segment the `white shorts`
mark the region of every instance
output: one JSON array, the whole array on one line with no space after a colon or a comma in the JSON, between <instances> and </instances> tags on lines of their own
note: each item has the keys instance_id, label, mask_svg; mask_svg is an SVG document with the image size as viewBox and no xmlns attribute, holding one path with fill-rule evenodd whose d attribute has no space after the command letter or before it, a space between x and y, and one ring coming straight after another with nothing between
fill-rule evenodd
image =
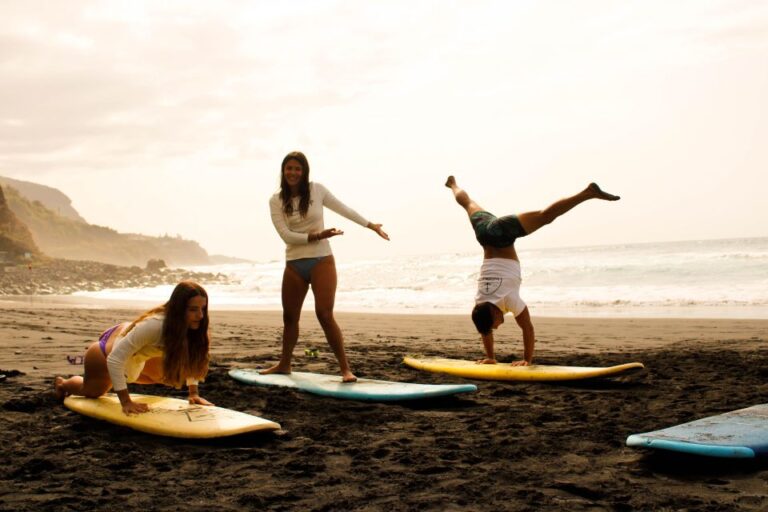
<instances>
[{"instance_id":1,"label":"white shorts","mask_svg":"<svg viewBox=\"0 0 768 512\"><path fill-rule=\"evenodd\" d=\"M505 258L484 259L478 280L478 287L475 299L476 304L487 302L494 304L504 313L511 312L516 317L524 311L526 306L519 293L522 280L519 262Z\"/></svg>"}]
</instances>

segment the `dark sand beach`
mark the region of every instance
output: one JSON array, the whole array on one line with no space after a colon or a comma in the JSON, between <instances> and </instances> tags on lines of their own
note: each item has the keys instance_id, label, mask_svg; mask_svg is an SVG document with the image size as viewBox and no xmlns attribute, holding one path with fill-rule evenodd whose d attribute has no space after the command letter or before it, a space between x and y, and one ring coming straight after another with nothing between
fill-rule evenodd
<instances>
[{"instance_id":1,"label":"dark sand beach","mask_svg":"<svg viewBox=\"0 0 768 512\"><path fill-rule=\"evenodd\" d=\"M134 311L13 307L5 304L0 311L0 405L0 510L50 511L83 510L291 510L338 511L462 510L675 511L768 510L768 464L763 461L726 461L657 454L626 448L624 442L628 434L651 430L768 401L768 321L537 318L537 363L600 366L641 360L647 369L617 380L568 384L478 382L478 393L417 403L383 404L342 401L286 390L243 386L225 374L234 367L263 367L276 359L280 344L280 313L212 311L213 367L200 391L215 404L279 421L283 428L276 433L200 441L161 438L79 416L54 400L50 391L54 375L81 373L66 357L81 354L106 326L133 316ZM461 358L479 358L482 348L467 317L338 314L354 369L359 377L429 383L463 382L457 378L419 372L401 364L402 355L415 353ZM293 369L330 373L337 369L311 311L306 311ZM522 347L514 325L500 328L498 354L503 362L519 357ZM184 397L184 392L157 386L131 386L133 392ZM303 356L308 345L321 349L317 359Z\"/></svg>"}]
</instances>

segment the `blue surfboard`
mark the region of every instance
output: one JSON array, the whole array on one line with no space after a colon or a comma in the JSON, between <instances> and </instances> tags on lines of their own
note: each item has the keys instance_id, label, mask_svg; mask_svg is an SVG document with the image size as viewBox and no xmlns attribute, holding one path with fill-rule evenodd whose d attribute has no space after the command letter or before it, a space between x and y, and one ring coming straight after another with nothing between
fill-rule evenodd
<instances>
[{"instance_id":1,"label":"blue surfboard","mask_svg":"<svg viewBox=\"0 0 768 512\"><path fill-rule=\"evenodd\" d=\"M234 379L247 384L266 386L275 386L292 388L319 395L337 398L364 401L396 401L415 400L446 396L476 391L477 387L472 384L452 384L448 385L405 383L366 379L360 379L353 383L343 383L340 376L301 372L293 372L288 375L280 374L260 375L258 369L233 369L228 374Z\"/></svg>"},{"instance_id":2,"label":"blue surfboard","mask_svg":"<svg viewBox=\"0 0 768 512\"><path fill-rule=\"evenodd\" d=\"M701 419L664 429L645 433L630 435L626 441L627 446L665 450L712 457L731 458L751 458L768 456L768 403L755 406Z\"/></svg>"}]
</instances>

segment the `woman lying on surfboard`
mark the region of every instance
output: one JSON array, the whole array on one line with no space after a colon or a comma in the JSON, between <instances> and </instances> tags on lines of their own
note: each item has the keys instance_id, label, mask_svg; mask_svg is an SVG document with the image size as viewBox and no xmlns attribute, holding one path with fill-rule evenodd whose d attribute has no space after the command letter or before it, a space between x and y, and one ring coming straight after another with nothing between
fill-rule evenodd
<instances>
[{"instance_id":1,"label":"woman lying on surfboard","mask_svg":"<svg viewBox=\"0 0 768 512\"><path fill-rule=\"evenodd\" d=\"M481 268L472 316L472 320L481 335L486 355L477 363L496 364L493 331L503 323L505 313L511 312L522 331L524 347L524 359L512 363L513 367L532 365L535 341L534 329L527 306L520 297L521 271L514 245L516 239L530 234L559 217L586 200L593 199L616 201L621 197L603 192L594 182L576 195L559 200L545 209L497 218L474 202L463 189L458 186L454 177L450 175L444 185L452 190L456 201L466 210L478 241L484 249L484 260Z\"/></svg>"},{"instance_id":2,"label":"woman lying on surfboard","mask_svg":"<svg viewBox=\"0 0 768 512\"><path fill-rule=\"evenodd\" d=\"M302 152L291 152L282 160L280 175L280 190L270 198L271 219L278 233L286 244L286 263L282 283L282 298L284 327L281 358L278 364L260 373L264 374L277 373L291 374L291 358L299 333L299 320L303 303L310 285L314 294L316 314L326 338L338 361L344 383L356 380L345 355L342 333L334 318L333 310L337 283L336 266L328 238L344 234L336 228L324 229L323 207L327 207L350 220L375 232L386 241L390 238L382 229L382 225L372 223L334 197L322 184L309 181L309 163Z\"/></svg>"},{"instance_id":3,"label":"woman lying on surfboard","mask_svg":"<svg viewBox=\"0 0 768 512\"><path fill-rule=\"evenodd\" d=\"M198 395L198 382L207 375L209 360L209 336L208 297L206 291L199 285L190 281L182 281L175 287L168 302L144 313L133 321L116 325L102 333L98 341L90 345L84 356L84 376L73 376L68 379L58 376L55 380L55 392L58 399L62 400L68 395L79 395L95 399L112 388L119 398L124 414L132 414L148 412L147 404L132 402L127 387L127 383L152 384L164 384L179 388L186 383L188 387L190 404L213 405Z\"/></svg>"}]
</instances>

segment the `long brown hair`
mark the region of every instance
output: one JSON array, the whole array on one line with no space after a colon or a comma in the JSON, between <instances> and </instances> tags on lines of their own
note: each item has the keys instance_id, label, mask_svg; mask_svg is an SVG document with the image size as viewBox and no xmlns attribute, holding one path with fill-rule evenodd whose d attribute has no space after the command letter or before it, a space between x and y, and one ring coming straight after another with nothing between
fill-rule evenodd
<instances>
[{"instance_id":1,"label":"long brown hair","mask_svg":"<svg viewBox=\"0 0 768 512\"><path fill-rule=\"evenodd\" d=\"M164 316L162 329L163 353L163 380L166 384L179 388L185 384L187 378L202 380L208 373L210 340L209 335L208 296L203 287L193 281L181 281L174 289L169 300L161 306L156 307L142 314L129 325L123 333L123 337L139 323L149 317L160 314ZM206 298L206 304L203 309L204 314L198 328L194 330L188 329L186 321L187 308L190 300L198 296Z\"/></svg>"},{"instance_id":2,"label":"long brown hair","mask_svg":"<svg viewBox=\"0 0 768 512\"><path fill-rule=\"evenodd\" d=\"M284 174L286 164L291 160L297 160L302 167L302 177L299 186L299 211L302 217L306 217L310 202L309 171L309 164L307 158L302 152L295 151L287 154L282 161L280 172L280 196L283 206L283 210L286 215L291 215L293 211L291 191Z\"/></svg>"}]
</instances>

